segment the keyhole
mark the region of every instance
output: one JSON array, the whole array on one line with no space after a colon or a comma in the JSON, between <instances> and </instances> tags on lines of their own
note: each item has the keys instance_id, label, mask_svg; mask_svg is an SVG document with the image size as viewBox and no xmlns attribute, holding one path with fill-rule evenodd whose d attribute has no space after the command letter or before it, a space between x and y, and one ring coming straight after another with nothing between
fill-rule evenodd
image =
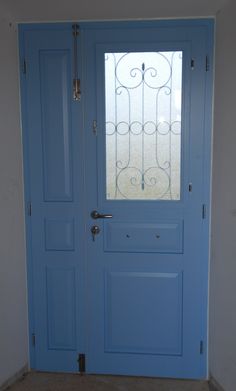
<instances>
[{"instance_id":1,"label":"keyhole","mask_svg":"<svg viewBox=\"0 0 236 391\"><path fill-rule=\"evenodd\" d=\"M130 235L128 234L125 235L127 236L125 237L130 238Z\"/></svg>"},{"instance_id":2,"label":"keyhole","mask_svg":"<svg viewBox=\"0 0 236 391\"><path fill-rule=\"evenodd\" d=\"M157 234L156 237L158 240L160 237L160 235Z\"/></svg>"}]
</instances>

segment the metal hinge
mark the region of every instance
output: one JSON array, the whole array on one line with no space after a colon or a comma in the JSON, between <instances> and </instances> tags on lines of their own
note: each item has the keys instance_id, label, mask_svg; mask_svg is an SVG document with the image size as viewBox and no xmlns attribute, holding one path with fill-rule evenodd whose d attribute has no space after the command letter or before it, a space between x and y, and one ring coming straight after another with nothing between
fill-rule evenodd
<instances>
[{"instance_id":1,"label":"metal hinge","mask_svg":"<svg viewBox=\"0 0 236 391\"><path fill-rule=\"evenodd\" d=\"M29 201L27 205L27 210L28 216L31 216L32 214L32 203Z\"/></svg>"},{"instance_id":2,"label":"metal hinge","mask_svg":"<svg viewBox=\"0 0 236 391\"><path fill-rule=\"evenodd\" d=\"M23 61L22 70L23 74L26 74L27 70L27 66L26 61L24 58Z\"/></svg>"},{"instance_id":3,"label":"metal hinge","mask_svg":"<svg viewBox=\"0 0 236 391\"><path fill-rule=\"evenodd\" d=\"M201 339L200 344L200 354L203 354L204 348L203 342Z\"/></svg>"},{"instance_id":4,"label":"metal hinge","mask_svg":"<svg viewBox=\"0 0 236 391\"><path fill-rule=\"evenodd\" d=\"M210 65L209 58L210 57L206 56L206 71L207 73L210 69Z\"/></svg>"},{"instance_id":5,"label":"metal hinge","mask_svg":"<svg viewBox=\"0 0 236 391\"><path fill-rule=\"evenodd\" d=\"M194 70L195 66L195 61L192 57L191 62L191 69Z\"/></svg>"},{"instance_id":6,"label":"metal hinge","mask_svg":"<svg viewBox=\"0 0 236 391\"><path fill-rule=\"evenodd\" d=\"M72 25L72 28L73 36L78 36L80 31L80 26L76 23Z\"/></svg>"},{"instance_id":7,"label":"metal hinge","mask_svg":"<svg viewBox=\"0 0 236 391\"><path fill-rule=\"evenodd\" d=\"M32 337L32 346L35 347L36 340L35 335L33 332Z\"/></svg>"},{"instance_id":8,"label":"metal hinge","mask_svg":"<svg viewBox=\"0 0 236 391\"><path fill-rule=\"evenodd\" d=\"M86 373L85 372L85 354L81 353L83 354L79 353L78 355L78 359L77 359L79 367L79 370L80 374Z\"/></svg>"},{"instance_id":9,"label":"metal hinge","mask_svg":"<svg viewBox=\"0 0 236 391\"><path fill-rule=\"evenodd\" d=\"M93 126L92 124L93 133L96 137L97 134L97 121L95 120L93 120Z\"/></svg>"},{"instance_id":10,"label":"metal hinge","mask_svg":"<svg viewBox=\"0 0 236 391\"><path fill-rule=\"evenodd\" d=\"M204 203L202 206L202 219L206 219L206 206Z\"/></svg>"}]
</instances>

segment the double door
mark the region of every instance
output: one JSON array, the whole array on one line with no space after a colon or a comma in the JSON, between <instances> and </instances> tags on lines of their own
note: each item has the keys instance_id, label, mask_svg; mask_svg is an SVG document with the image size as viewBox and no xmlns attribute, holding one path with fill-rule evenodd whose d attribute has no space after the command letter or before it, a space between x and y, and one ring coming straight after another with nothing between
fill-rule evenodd
<instances>
[{"instance_id":1,"label":"double door","mask_svg":"<svg viewBox=\"0 0 236 391\"><path fill-rule=\"evenodd\" d=\"M70 24L21 26L21 55L27 65L22 76L22 102L24 135L29 291L31 347L31 366L38 370L75 372L86 368L87 373L196 378L206 377L207 331L208 226L206 211L209 190L210 88L211 72L207 65L210 58L211 21L195 22L109 23L81 24L78 30Z\"/></svg>"}]
</instances>

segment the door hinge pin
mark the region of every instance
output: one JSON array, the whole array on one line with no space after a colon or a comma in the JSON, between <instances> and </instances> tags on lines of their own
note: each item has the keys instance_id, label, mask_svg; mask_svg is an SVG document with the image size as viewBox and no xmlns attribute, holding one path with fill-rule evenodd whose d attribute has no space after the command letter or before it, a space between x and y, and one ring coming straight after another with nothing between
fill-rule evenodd
<instances>
[{"instance_id":1,"label":"door hinge pin","mask_svg":"<svg viewBox=\"0 0 236 391\"><path fill-rule=\"evenodd\" d=\"M34 332L32 335L32 346L35 346L36 340Z\"/></svg>"},{"instance_id":2,"label":"door hinge pin","mask_svg":"<svg viewBox=\"0 0 236 391\"><path fill-rule=\"evenodd\" d=\"M30 202L28 202L28 208L27 206L28 212L28 216L31 216L32 214L32 203Z\"/></svg>"},{"instance_id":3,"label":"door hinge pin","mask_svg":"<svg viewBox=\"0 0 236 391\"><path fill-rule=\"evenodd\" d=\"M191 69L194 70L195 66L195 60L193 59L191 59Z\"/></svg>"},{"instance_id":4,"label":"door hinge pin","mask_svg":"<svg viewBox=\"0 0 236 391\"><path fill-rule=\"evenodd\" d=\"M204 203L202 206L202 219L206 219L206 206Z\"/></svg>"},{"instance_id":5,"label":"door hinge pin","mask_svg":"<svg viewBox=\"0 0 236 391\"><path fill-rule=\"evenodd\" d=\"M26 74L27 68L26 61L24 58L23 63L22 70L23 74Z\"/></svg>"},{"instance_id":6,"label":"door hinge pin","mask_svg":"<svg viewBox=\"0 0 236 391\"><path fill-rule=\"evenodd\" d=\"M78 355L78 359L77 359L79 366L79 371L81 375L85 373L85 354L83 354L79 353Z\"/></svg>"},{"instance_id":7,"label":"door hinge pin","mask_svg":"<svg viewBox=\"0 0 236 391\"><path fill-rule=\"evenodd\" d=\"M210 69L209 57L207 55L206 57L206 71L207 73Z\"/></svg>"},{"instance_id":8,"label":"door hinge pin","mask_svg":"<svg viewBox=\"0 0 236 391\"><path fill-rule=\"evenodd\" d=\"M200 354L203 354L203 350L204 350L203 346L203 342L201 339L200 344Z\"/></svg>"},{"instance_id":9,"label":"door hinge pin","mask_svg":"<svg viewBox=\"0 0 236 391\"><path fill-rule=\"evenodd\" d=\"M93 130L93 134L96 135L97 135L97 121L95 120L93 120L93 127L92 125Z\"/></svg>"}]
</instances>

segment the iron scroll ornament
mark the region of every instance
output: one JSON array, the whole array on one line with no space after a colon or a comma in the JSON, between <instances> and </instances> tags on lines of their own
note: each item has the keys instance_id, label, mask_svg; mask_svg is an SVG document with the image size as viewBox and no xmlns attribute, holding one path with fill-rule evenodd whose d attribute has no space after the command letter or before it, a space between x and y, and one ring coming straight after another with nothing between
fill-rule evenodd
<instances>
[{"instance_id":1,"label":"iron scroll ornament","mask_svg":"<svg viewBox=\"0 0 236 391\"><path fill-rule=\"evenodd\" d=\"M112 62L112 66L106 68L106 76L110 77L110 85L106 87L106 129L107 151L107 199L178 199L179 195L173 194L173 140L180 144L181 128L181 107L179 108L178 115L173 103L173 76L176 67L181 68L181 78L182 76L182 52L154 52L152 53L138 53L142 61L136 67L132 66L135 53L110 53L105 55L105 63ZM138 152L139 156L138 164L134 164L135 160L134 155L135 145L139 144ZM113 165L113 174L108 175L109 165ZM165 115L163 119L163 98L168 110L164 109ZM108 88L114 90L112 98L107 92ZM165 157L160 149L165 144ZM114 158L108 155L112 153Z\"/></svg>"}]
</instances>

